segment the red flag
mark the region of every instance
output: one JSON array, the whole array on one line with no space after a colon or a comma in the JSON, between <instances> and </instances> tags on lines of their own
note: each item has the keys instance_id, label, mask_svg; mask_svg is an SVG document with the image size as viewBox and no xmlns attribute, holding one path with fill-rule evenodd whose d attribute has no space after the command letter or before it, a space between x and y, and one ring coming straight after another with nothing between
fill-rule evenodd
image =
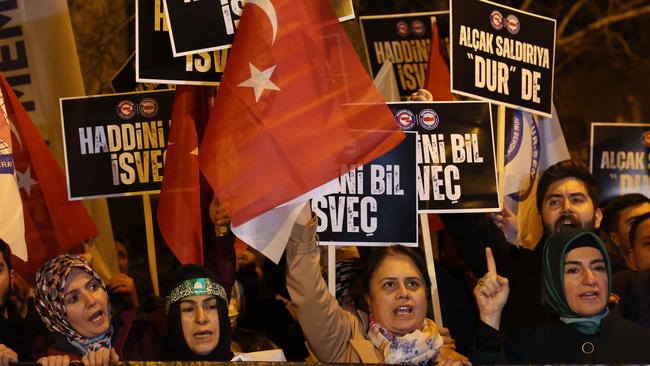
<instances>
[{"instance_id":1,"label":"red flag","mask_svg":"<svg viewBox=\"0 0 650 366\"><path fill-rule=\"evenodd\" d=\"M99 232L81 202L68 200L65 176L34 124L4 77L0 74L0 82L9 119L11 123L15 166L22 200L25 223L25 234L29 256L27 264L14 256L14 262L17 270L28 279L32 278L36 270L47 260L81 246L82 242L96 237Z\"/></svg>"},{"instance_id":2,"label":"red flag","mask_svg":"<svg viewBox=\"0 0 650 366\"><path fill-rule=\"evenodd\" d=\"M165 164L165 169L157 214L157 218L160 231L167 244L182 264L203 264L203 255L200 188L198 152L198 138L197 129L202 130L207 121L208 113L208 93L205 87L179 85L176 90L172 110L170 134Z\"/></svg>"},{"instance_id":3,"label":"red flag","mask_svg":"<svg viewBox=\"0 0 650 366\"><path fill-rule=\"evenodd\" d=\"M271 209L320 186L341 175L341 165L347 164L352 168L372 160L398 144L403 138L381 96L374 87L330 5L328 0L297 1L293 0L249 0L246 4L200 151L201 169L230 215L235 227Z\"/></svg>"},{"instance_id":4,"label":"red flag","mask_svg":"<svg viewBox=\"0 0 650 366\"><path fill-rule=\"evenodd\" d=\"M439 37L437 23L434 16L432 17L431 24L432 31L431 52L429 57L427 77L425 83L425 88L431 92L434 101L449 101L454 100L450 87L450 76L448 66L441 52L440 45L441 43Z\"/></svg>"}]
</instances>

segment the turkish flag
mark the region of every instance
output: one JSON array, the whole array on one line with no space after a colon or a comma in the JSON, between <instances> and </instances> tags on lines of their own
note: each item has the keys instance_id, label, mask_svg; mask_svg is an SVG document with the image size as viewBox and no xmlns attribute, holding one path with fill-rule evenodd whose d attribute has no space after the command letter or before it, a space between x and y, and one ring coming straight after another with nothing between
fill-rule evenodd
<instances>
[{"instance_id":1,"label":"turkish flag","mask_svg":"<svg viewBox=\"0 0 650 366\"><path fill-rule=\"evenodd\" d=\"M183 264L203 264L203 248L202 235L200 175L198 153L198 131L202 131L207 123L209 111L208 91L206 87L177 85L172 110L170 133L165 163L165 169L157 213L157 218L160 231L165 241L178 259Z\"/></svg>"},{"instance_id":2,"label":"turkish flag","mask_svg":"<svg viewBox=\"0 0 650 366\"><path fill-rule=\"evenodd\" d=\"M83 242L96 237L99 233L88 213L81 202L68 200L66 181L65 176L34 124L4 77L0 74L0 82L7 112L12 128L12 142L15 165L23 206L25 225L25 235L29 259L26 263L14 256L14 267L28 280L32 279L37 269L46 261L58 255L81 247Z\"/></svg>"},{"instance_id":3,"label":"turkish flag","mask_svg":"<svg viewBox=\"0 0 650 366\"><path fill-rule=\"evenodd\" d=\"M351 169L370 161L391 149L403 139L403 135L358 58L352 45L327 0L248 0L245 7L200 150L201 169L230 215L235 227L332 180Z\"/></svg>"},{"instance_id":4,"label":"turkish flag","mask_svg":"<svg viewBox=\"0 0 650 366\"><path fill-rule=\"evenodd\" d=\"M425 88L431 92L434 101L450 101L454 100L450 87L450 77L449 68L441 52L441 42L444 48L444 43L439 38L437 23L434 16L432 17L431 26L432 31L431 52L429 58Z\"/></svg>"}]
</instances>

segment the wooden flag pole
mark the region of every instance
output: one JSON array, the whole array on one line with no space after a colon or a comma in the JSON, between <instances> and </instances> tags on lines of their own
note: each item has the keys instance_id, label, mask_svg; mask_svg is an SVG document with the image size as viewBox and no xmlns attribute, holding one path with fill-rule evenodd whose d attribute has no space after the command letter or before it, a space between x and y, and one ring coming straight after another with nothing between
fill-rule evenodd
<instances>
[{"instance_id":1,"label":"wooden flag pole","mask_svg":"<svg viewBox=\"0 0 650 366\"><path fill-rule=\"evenodd\" d=\"M151 203L149 194L143 194L143 208L144 212L147 247L147 251L150 275L155 296L160 296L158 280L158 275L156 258L152 214Z\"/></svg>"},{"instance_id":2,"label":"wooden flag pole","mask_svg":"<svg viewBox=\"0 0 650 366\"><path fill-rule=\"evenodd\" d=\"M505 187L505 120L505 116L506 112L505 105L498 105L497 124L497 149L496 153L497 165L498 188L497 195L498 193L499 202L503 202L502 201L504 195Z\"/></svg>"},{"instance_id":3,"label":"wooden flag pole","mask_svg":"<svg viewBox=\"0 0 650 366\"><path fill-rule=\"evenodd\" d=\"M423 239L428 273L431 284L431 304L433 309L434 319L437 326L442 327L443 325L443 319L442 319L437 281L435 270L434 258L433 254L432 241L430 234L428 219L427 214L422 213L419 215L420 219Z\"/></svg>"}]
</instances>

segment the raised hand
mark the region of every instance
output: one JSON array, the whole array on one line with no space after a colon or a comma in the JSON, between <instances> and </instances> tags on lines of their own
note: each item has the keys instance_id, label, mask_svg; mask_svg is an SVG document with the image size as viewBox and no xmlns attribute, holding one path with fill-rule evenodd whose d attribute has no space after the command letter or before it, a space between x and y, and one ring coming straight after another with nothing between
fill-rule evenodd
<instances>
[{"instance_id":1,"label":"raised hand","mask_svg":"<svg viewBox=\"0 0 650 366\"><path fill-rule=\"evenodd\" d=\"M503 209L499 212L489 214L490 218L493 222L504 234L506 238L510 243L517 244L517 232L518 228L517 217L505 204L502 204Z\"/></svg>"},{"instance_id":2,"label":"raised hand","mask_svg":"<svg viewBox=\"0 0 650 366\"><path fill-rule=\"evenodd\" d=\"M3 366L8 366L10 362L11 363L14 363L18 361L18 358L16 352L15 352L10 348L4 345L5 344L0 344L0 365Z\"/></svg>"},{"instance_id":3,"label":"raised hand","mask_svg":"<svg viewBox=\"0 0 650 366\"><path fill-rule=\"evenodd\" d=\"M474 289L474 293L479 310L481 320L485 323L498 330L499 326L501 313L507 301L509 293L509 288L508 279L498 275L494 258L491 250L488 246L486 249L487 273L479 280L477 285Z\"/></svg>"}]
</instances>

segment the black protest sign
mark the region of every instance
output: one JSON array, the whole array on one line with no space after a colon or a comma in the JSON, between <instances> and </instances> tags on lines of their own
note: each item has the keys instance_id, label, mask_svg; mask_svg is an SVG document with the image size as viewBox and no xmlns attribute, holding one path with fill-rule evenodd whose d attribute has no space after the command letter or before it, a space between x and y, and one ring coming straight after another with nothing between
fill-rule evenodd
<instances>
[{"instance_id":1,"label":"black protest sign","mask_svg":"<svg viewBox=\"0 0 650 366\"><path fill-rule=\"evenodd\" d=\"M228 53L228 49L208 51L179 57L174 57L168 33L168 27L164 9L163 0L136 0L136 81L142 83L210 85L218 85L225 67Z\"/></svg>"},{"instance_id":2,"label":"black protest sign","mask_svg":"<svg viewBox=\"0 0 650 366\"><path fill-rule=\"evenodd\" d=\"M118 196L137 193L149 193L159 191L163 175L163 169L174 91L170 90L156 91L102 95L60 99L65 158L69 196L70 200L88 198Z\"/></svg>"},{"instance_id":3,"label":"black protest sign","mask_svg":"<svg viewBox=\"0 0 650 366\"><path fill-rule=\"evenodd\" d=\"M416 133L407 133L404 141L386 154L359 168L351 171L339 178L341 189L339 193L326 196L312 201L312 208L318 218L318 228L319 242L322 244L379 246L394 243L417 246L417 207L415 154L416 150Z\"/></svg>"},{"instance_id":4,"label":"black protest sign","mask_svg":"<svg viewBox=\"0 0 650 366\"><path fill-rule=\"evenodd\" d=\"M420 88L424 88L427 72L428 61L430 53L432 36L431 17L435 16L440 39L448 39L449 25L449 12L436 12L366 16L359 16L369 68L373 77L377 74L385 61L392 61L400 93L404 99Z\"/></svg>"},{"instance_id":5,"label":"black protest sign","mask_svg":"<svg viewBox=\"0 0 650 366\"><path fill-rule=\"evenodd\" d=\"M389 103L397 124L405 131L418 131L417 156L418 168L417 172L419 205L419 211L425 213L473 212L494 212L499 210L499 201L497 191L496 168L490 106L487 102L471 101L467 102L419 102Z\"/></svg>"},{"instance_id":6,"label":"black protest sign","mask_svg":"<svg viewBox=\"0 0 650 366\"><path fill-rule=\"evenodd\" d=\"M451 0L451 72L452 92L492 101L512 107L551 117L551 108L553 85L554 53L556 20L543 17L487 1L467 0Z\"/></svg>"},{"instance_id":7,"label":"black protest sign","mask_svg":"<svg viewBox=\"0 0 650 366\"><path fill-rule=\"evenodd\" d=\"M650 198L650 177L649 173L650 161L650 124L606 123L591 123L591 140L590 169L597 181L600 189L599 201L604 202L612 198L629 193L641 193Z\"/></svg>"},{"instance_id":8,"label":"black protest sign","mask_svg":"<svg viewBox=\"0 0 650 366\"><path fill-rule=\"evenodd\" d=\"M164 0L169 30L169 35L173 53L176 57L194 53L213 51L230 47L234 38L236 27L243 10L243 0Z\"/></svg>"}]
</instances>

